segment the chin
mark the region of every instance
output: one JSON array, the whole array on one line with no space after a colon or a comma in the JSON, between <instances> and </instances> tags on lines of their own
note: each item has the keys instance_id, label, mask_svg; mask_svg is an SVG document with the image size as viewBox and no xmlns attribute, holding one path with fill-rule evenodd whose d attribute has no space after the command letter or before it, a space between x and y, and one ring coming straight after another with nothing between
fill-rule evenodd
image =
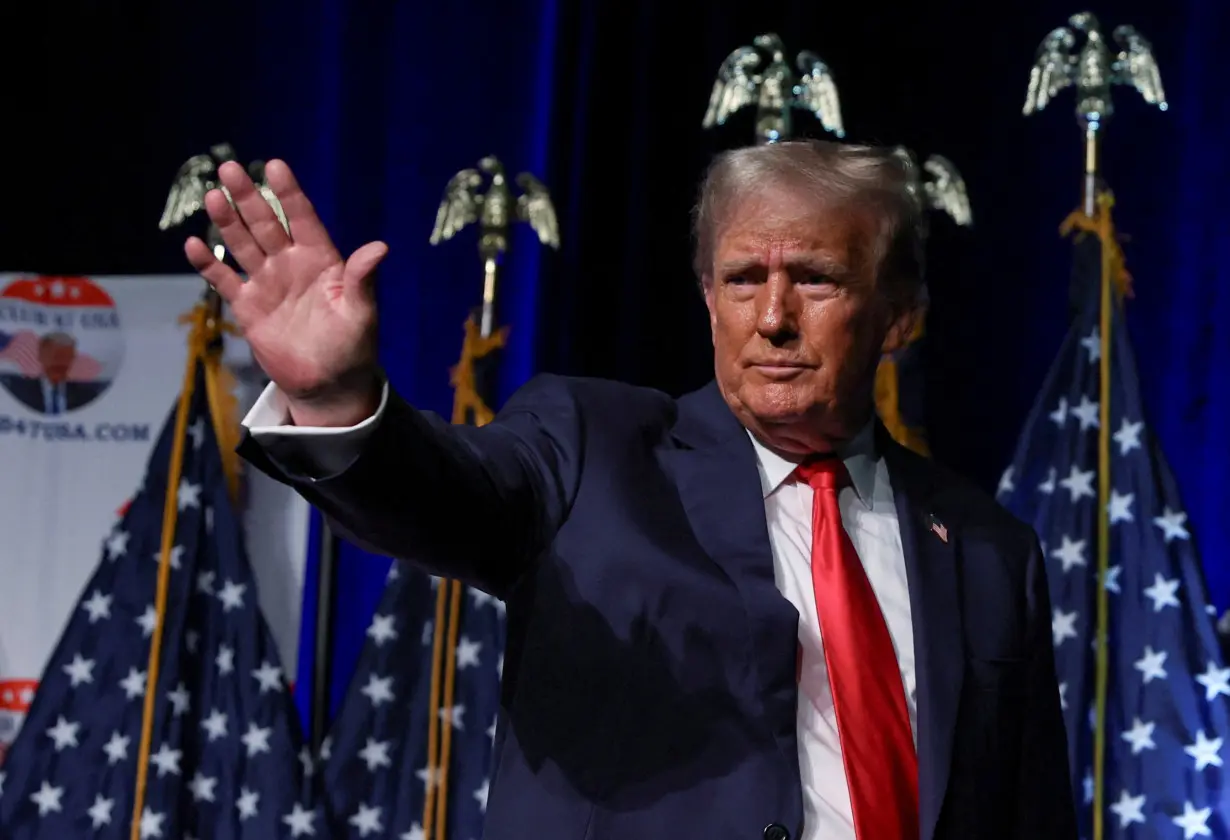
<instances>
[{"instance_id":1,"label":"chin","mask_svg":"<svg viewBox=\"0 0 1230 840\"><path fill-rule=\"evenodd\" d=\"M808 389L802 389L790 383L768 383L770 384L744 385L739 392L739 397L745 411L759 422L766 424L779 424L795 422L803 418L813 409L815 402Z\"/></svg>"}]
</instances>

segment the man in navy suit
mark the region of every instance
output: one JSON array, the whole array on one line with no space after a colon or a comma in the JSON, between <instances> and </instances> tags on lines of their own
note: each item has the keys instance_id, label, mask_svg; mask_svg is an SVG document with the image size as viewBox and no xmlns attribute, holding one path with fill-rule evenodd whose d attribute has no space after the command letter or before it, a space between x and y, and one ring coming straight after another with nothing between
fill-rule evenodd
<instances>
[{"instance_id":1,"label":"man in navy suit","mask_svg":"<svg viewBox=\"0 0 1230 840\"><path fill-rule=\"evenodd\" d=\"M712 325L715 379L682 399L614 382L543 376L531 382L484 428L454 426L406 404L378 374L371 276L387 247L373 242L343 261L284 163L272 160L265 172L289 219L289 236L236 163L219 169L238 210L214 190L205 198L208 211L249 280L244 283L197 238L185 245L190 262L226 298L272 384L248 417L242 455L323 510L343 534L363 545L484 589L507 602L508 640L486 839L913 840L1072 840L1077 833L1053 655L1044 562L1035 535L972 485L895 444L874 419L872 389L878 359L903 345L925 304L918 213L899 161L879 150L815 142L774 144L724 153L707 173L696 210L696 269Z\"/></svg>"},{"instance_id":2,"label":"man in navy suit","mask_svg":"<svg viewBox=\"0 0 1230 840\"><path fill-rule=\"evenodd\" d=\"M0 384L17 400L34 410L50 416L62 415L88 405L106 389L108 382L69 381L68 376L77 355L76 339L65 332L54 332L41 336L38 347L38 356L42 371L41 376L27 376L16 374L0 374Z\"/></svg>"}]
</instances>

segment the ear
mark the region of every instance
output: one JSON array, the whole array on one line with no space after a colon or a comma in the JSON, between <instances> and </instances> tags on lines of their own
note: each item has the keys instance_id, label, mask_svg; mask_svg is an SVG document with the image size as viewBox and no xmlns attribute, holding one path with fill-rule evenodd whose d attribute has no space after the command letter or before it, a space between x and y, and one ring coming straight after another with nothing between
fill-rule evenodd
<instances>
[{"instance_id":1,"label":"ear","mask_svg":"<svg viewBox=\"0 0 1230 840\"><path fill-rule=\"evenodd\" d=\"M711 334L716 334L717 315L716 310L715 290L713 278L710 274L705 274L701 279L701 289L709 315L711 330Z\"/></svg>"},{"instance_id":2,"label":"ear","mask_svg":"<svg viewBox=\"0 0 1230 840\"><path fill-rule=\"evenodd\" d=\"M925 305L918 304L898 310L887 331L881 350L882 355L888 356L897 353L922 335L926 311Z\"/></svg>"}]
</instances>

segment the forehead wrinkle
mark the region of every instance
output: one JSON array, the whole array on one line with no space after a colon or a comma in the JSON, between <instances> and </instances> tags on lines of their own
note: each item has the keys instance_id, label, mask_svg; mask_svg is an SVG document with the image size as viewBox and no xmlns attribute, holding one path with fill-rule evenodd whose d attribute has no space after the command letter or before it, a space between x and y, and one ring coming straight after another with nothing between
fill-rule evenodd
<instances>
[{"instance_id":1,"label":"forehead wrinkle","mask_svg":"<svg viewBox=\"0 0 1230 840\"><path fill-rule=\"evenodd\" d=\"M770 265L805 268L831 274L844 273L851 270L849 263L853 255L848 237L841 235L844 224L835 226L817 222L803 221L804 231L800 231L798 218L793 220L789 230L767 230L754 219L736 229L728 230L719 238L715 262L719 271Z\"/></svg>"},{"instance_id":2,"label":"forehead wrinkle","mask_svg":"<svg viewBox=\"0 0 1230 840\"><path fill-rule=\"evenodd\" d=\"M842 259L837 255L826 249L791 248L779 253L773 253L775 249L770 248L734 248L728 256L719 259L717 267L720 273L727 274L770 265L791 268L800 268L836 276L847 273L849 270Z\"/></svg>"}]
</instances>

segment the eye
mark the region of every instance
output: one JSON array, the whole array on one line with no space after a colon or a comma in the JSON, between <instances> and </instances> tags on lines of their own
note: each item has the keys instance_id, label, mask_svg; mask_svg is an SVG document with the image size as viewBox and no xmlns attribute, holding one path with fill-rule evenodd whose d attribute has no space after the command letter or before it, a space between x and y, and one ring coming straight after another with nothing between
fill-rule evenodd
<instances>
[{"instance_id":1,"label":"eye","mask_svg":"<svg viewBox=\"0 0 1230 840\"><path fill-rule=\"evenodd\" d=\"M744 274L736 274L734 275L730 275L725 278L725 283L733 285L743 285L751 282L750 278Z\"/></svg>"},{"instance_id":2,"label":"eye","mask_svg":"<svg viewBox=\"0 0 1230 840\"><path fill-rule=\"evenodd\" d=\"M811 273L803 276L799 283L805 285L819 285L832 284L837 283L835 279L829 275L821 273Z\"/></svg>"}]
</instances>

